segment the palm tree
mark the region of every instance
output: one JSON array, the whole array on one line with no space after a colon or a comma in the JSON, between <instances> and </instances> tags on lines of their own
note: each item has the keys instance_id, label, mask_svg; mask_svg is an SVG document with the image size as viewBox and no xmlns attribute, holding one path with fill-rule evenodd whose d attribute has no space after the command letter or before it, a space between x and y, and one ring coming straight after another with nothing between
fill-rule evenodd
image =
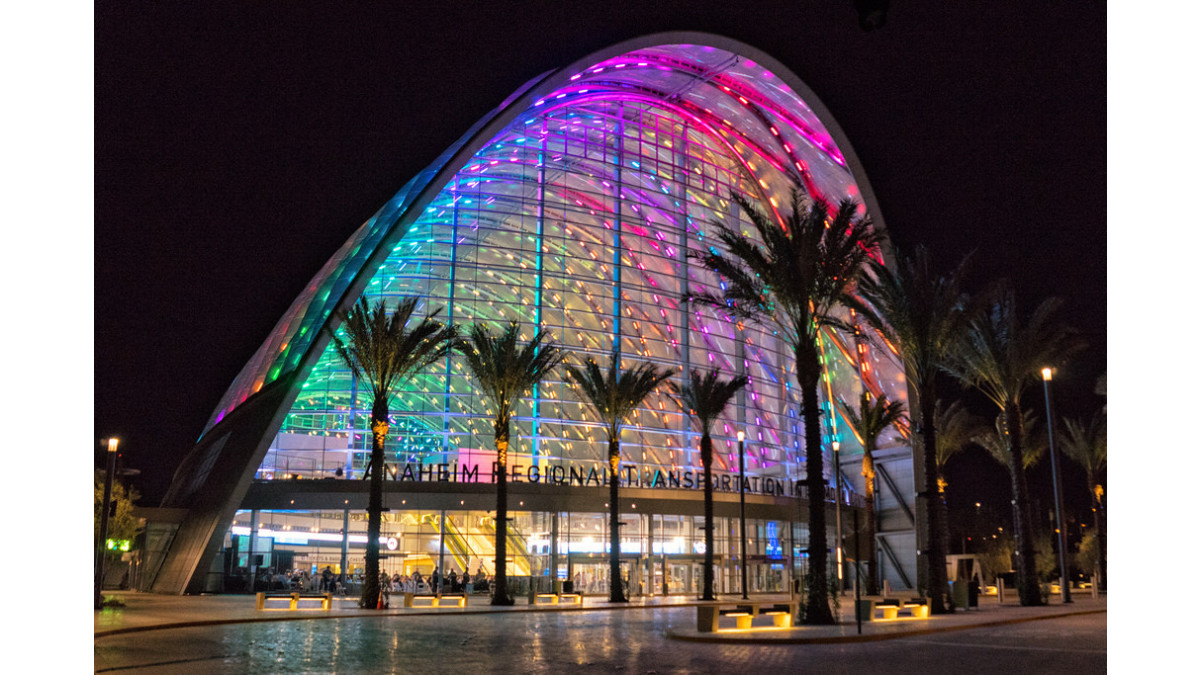
<instances>
[{"instance_id":1,"label":"palm tree","mask_svg":"<svg viewBox=\"0 0 1200 675\"><path fill-rule=\"evenodd\" d=\"M865 480L866 530L868 545L867 561L868 565L867 595L878 595L878 574L875 553L875 517L874 502L876 474L873 454L878 448L878 439L890 426L903 419L905 414L903 402L890 402L886 396L880 396L873 401L869 393L864 391L861 395L859 406L855 408L848 405L843 401L837 401L855 434L862 443L863 455L861 472Z\"/></svg>"},{"instance_id":2,"label":"palm tree","mask_svg":"<svg viewBox=\"0 0 1200 675\"><path fill-rule=\"evenodd\" d=\"M1023 452L1021 466L1023 470L1030 470L1040 461L1048 449L1048 437L1037 429L1037 418L1031 411L1023 410L1021 414L1021 427ZM1000 413L996 418L992 429L980 429L971 438L972 442L984 448L992 458L1004 467L1008 467L1009 460L1008 435L1004 413Z\"/></svg>"},{"instance_id":3,"label":"palm tree","mask_svg":"<svg viewBox=\"0 0 1200 675\"><path fill-rule=\"evenodd\" d=\"M519 399L526 395L562 361L565 355L544 329L539 330L528 343L519 343L520 325L514 320L500 336L493 336L485 325L476 324L469 329L468 336L455 341L454 348L462 354L478 386L494 409L494 441L497 453L497 469L496 473L497 503L495 525L495 545L493 605L512 605L513 601L507 591L507 452L509 445L511 418Z\"/></svg>"},{"instance_id":4,"label":"palm tree","mask_svg":"<svg viewBox=\"0 0 1200 675\"><path fill-rule=\"evenodd\" d=\"M1014 291L1006 287L999 291L987 310L970 321L961 346L945 368L963 383L978 389L1000 409L1007 452L1006 462L1012 481L1018 562L1018 591L1022 606L1043 605L1036 571L1031 503L1024 468L1026 435L1024 431L1021 398L1026 389L1038 378L1042 367L1057 364L1083 346L1073 331L1051 319L1061 303L1057 298L1046 299L1024 323L1018 315Z\"/></svg>"},{"instance_id":5,"label":"palm tree","mask_svg":"<svg viewBox=\"0 0 1200 675\"><path fill-rule=\"evenodd\" d=\"M947 606L946 543L937 535L944 530L943 513L936 506L936 463L932 461L937 447L935 416L936 396L936 377L960 337L965 319L966 297L962 286L965 274L966 259L948 275L940 275L934 270L928 251L919 247L911 259L897 254L897 264L889 267L877 260L870 261L871 274L859 282L858 291L867 304L852 302L869 326L899 351L908 383L916 395L914 403L918 406L923 489L918 494L918 505L924 504L925 526L928 537L928 554L922 558L932 613L945 613Z\"/></svg>"},{"instance_id":6,"label":"palm tree","mask_svg":"<svg viewBox=\"0 0 1200 675\"><path fill-rule=\"evenodd\" d=\"M1105 531L1103 515L1104 509L1104 491L1101 481L1107 462L1107 431L1106 416L1103 411L1098 411L1086 422L1070 419L1064 420L1065 432L1062 444L1064 454L1082 466L1085 471L1091 499L1095 530L1099 546L1099 573L1098 588L1104 589L1106 580Z\"/></svg>"},{"instance_id":7,"label":"palm tree","mask_svg":"<svg viewBox=\"0 0 1200 675\"><path fill-rule=\"evenodd\" d=\"M975 442L981 431L981 422L967 410L961 401L955 401L945 406L940 399L935 406L935 423L937 431L937 445L935 455L935 466L939 493L944 494L947 483L945 479L945 470L949 460L960 452L969 444Z\"/></svg>"},{"instance_id":8,"label":"palm tree","mask_svg":"<svg viewBox=\"0 0 1200 675\"><path fill-rule=\"evenodd\" d=\"M939 510L938 518L940 526L938 546L944 551L949 551L949 517L945 494L947 483L945 479L945 470L950 458L962 451L968 444L975 442L975 438L980 432L981 423L976 417L970 414L961 401L955 401L945 407L940 399L935 406L934 419L937 432L936 437L937 446L934 453L934 458L937 486L937 498L933 506Z\"/></svg>"},{"instance_id":9,"label":"palm tree","mask_svg":"<svg viewBox=\"0 0 1200 675\"><path fill-rule=\"evenodd\" d=\"M373 437L369 469L368 529L364 585L360 603L363 608L379 608L381 595L379 579L379 540L381 531L385 441L389 430L389 399L396 387L416 373L445 356L456 333L454 327L445 325L435 319L440 309L431 313L410 331L408 325L418 304L418 298L403 298L389 317L383 299L371 307L364 296L344 317L345 339L334 333L333 340L336 351L356 377L370 386L372 394L371 426Z\"/></svg>"},{"instance_id":10,"label":"palm tree","mask_svg":"<svg viewBox=\"0 0 1200 675\"><path fill-rule=\"evenodd\" d=\"M614 348L607 371L603 372L594 359L588 357L581 368L567 364L566 369L568 374L582 392L583 398L603 424L607 435L609 468L610 602L628 602L621 584L619 558L620 554L619 483L620 437L621 426L659 384L674 375L674 369L660 369L648 362L641 362L626 370L620 370L620 355Z\"/></svg>"},{"instance_id":11,"label":"palm tree","mask_svg":"<svg viewBox=\"0 0 1200 675\"><path fill-rule=\"evenodd\" d=\"M825 512L825 487L818 394L822 365L818 334L826 327L848 328L833 313L848 302L852 291L870 257L876 254L883 235L872 228L869 216L857 216L857 203L844 199L831 216L829 206L820 200L809 200L795 187L791 197L791 211L781 224L762 212L738 193L731 196L751 222L761 243L717 221L713 224L724 253L713 247L705 254L688 254L725 279L722 295L690 294L685 299L708 303L743 319L772 322L794 353L804 427L810 564L805 621L813 625L834 623L826 580L828 555Z\"/></svg>"},{"instance_id":12,"label":"palm tree","mask_svg":"<svg viewBox=\"0 0 1200 675\"><path fill-rule=\"evenodd\" d=\"M695 370L691 370L689 382L681 388L680 399L701 432L700 452L704 473L705 551L702 600L714 600L713 588L714 582L714 555L712 469L713 451L711 433L713 425L722 414L733 396L748 383L748 376L738 374L729 380L720 380L720 369L715 368L705 373Z\"/></svg>"}]
</instances>

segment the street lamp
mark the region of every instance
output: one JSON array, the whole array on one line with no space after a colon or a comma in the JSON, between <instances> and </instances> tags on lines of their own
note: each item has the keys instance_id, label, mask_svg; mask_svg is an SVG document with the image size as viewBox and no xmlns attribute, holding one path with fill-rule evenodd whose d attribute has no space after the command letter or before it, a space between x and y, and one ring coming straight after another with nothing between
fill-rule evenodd
<instances>
[{"instance_id":1,"label":"street lamp","mask_svg":"<svg viewBox=\"0 0 1200 675\"><path fill-rule=\"evenodd\" d=\"M1057 455L1054 442L1053 423L1054 419L1051 392L1052 368L1044 367L1041 372L1044 383L1044 388L1047 411L1047 424L1053 483L1054 487L1055 514L1058 543L1058 552L1060 571L1060 583L1061 599L1064 604L1071 603L1069 584L1070 580L1066 560L1066 535L1062 519L1062 513L1063 507L1061 477Z\"/></svg>"},{"instance_id":2,"label":"street lamp","mask_svg":"<svg viewBox=\"0 0 1200 675\"><path fill-rule=\"evenodd\" d=\"M104 494L101 506L101 514L99 538L96 544L96 552L94 602L94 609L99 610L102 606L102 588L104 573L105 546L107 538L109 515L113 480L116 468L116 458L119 439L110 437L107 441L107 465Z\"/></svg>"},{"instance_id":3,"label":"street lamp","mask_svg":"<svg viewBox=\"0 0 1200 675\"><path fill-rule=\"evenodd\" d=\"M843 557L841 507L842 496L841 485L840 458L840 441L834 440L832 444L834 464L835 482L835 524L837 532L836 549L836 555L838 586L838 596L842 595L844 591L843 576Z\"/></svg>"},{"instance_id":4,"label":"street lamp","mask_svg":"<svg viewBox=\"0 0 1200 675\"><path fill-rule=\"evenodd\" d=\"M748 599L748 577L746 555L746 529L745 506L745 476L744 445L745 431L740 429L737 433L739 460L739 490L740 512L741 574L741 582L743 599Z\"/></svg>"}]
</instances>

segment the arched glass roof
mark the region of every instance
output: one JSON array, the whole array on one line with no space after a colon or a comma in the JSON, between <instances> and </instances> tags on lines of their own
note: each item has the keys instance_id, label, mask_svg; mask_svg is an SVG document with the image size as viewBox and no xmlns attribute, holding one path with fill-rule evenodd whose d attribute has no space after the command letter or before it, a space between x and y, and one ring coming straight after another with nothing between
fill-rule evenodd
<instances>
[{"instance_id":1,"label":"arched glass roof","mask_svg":"<svg viewBox=\"0 0 1200 675\"><path fill-rule=\"evenodd\" d=\"M348 307L364 294L373 299L417 295L425 300L424 312L443 307L455 323L519 321L548 328L557 340L577 354L605 358L616 343L626 361L646 359L685 370L715 366L750 375L751 383L719 435L730 450L733 424L745 428L758 449L750 468L763 475L793 475L803 446L789 349L767 327L738 325L717 311L681 305L681 294L717 285L720 281L687 261L687 251L703 250L713 220L733 224L741 217L727 199L735 189L777 212L788 204L793 184L826 201L858 198L882 226L869 189L849 147L819 102L788 70L750 47L712 36L669 34L626 42L535 79L490 113L357 230L309 283L227 391L205 429L206 433L264 387L287 381L296 390L284 400L288 413L273 448L286 451L287 437L320 436L323 447L360 448L370 406L326 343L337 309ZM445 461L488 446L487 411L459 364L452 360L406 385L395 406L399 434L388 449L412 461ZM518 455L576 462L598 461L598 434L578 400L560 379L546 383L518 416ZM890 355L876 354L833 333L825 335L827 433L841 438L844 447L857 444L828 405L830 396L854 400L862 386L904 400L904 382ZM664 468L698 465L685 414L660 396L641 409L625 442L632 460ZM718 468L730 458L718 448Z\"/></svg>"}]
</instances>

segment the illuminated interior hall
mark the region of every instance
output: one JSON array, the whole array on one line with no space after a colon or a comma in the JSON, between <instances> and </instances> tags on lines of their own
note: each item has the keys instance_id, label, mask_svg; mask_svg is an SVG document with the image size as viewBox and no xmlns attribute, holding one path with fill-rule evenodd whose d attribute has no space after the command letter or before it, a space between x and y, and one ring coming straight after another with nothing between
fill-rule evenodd
<instances>
[{"instance_id":1,"label":"illuminated interior hall","mask_svg":"<svg viewBox=\"0 0 1200 675\"><path fill-rule=\"evenodd\" d=\"M729 195L738 191L776 215L788 207L792 185L826 202L854 197L884 227L868 181L843 134L819 100L789 69L752 47L713 35L669 32L618 44L533 79L488 114L358 228L309 282L223 395L149 527L144 587L163 594L232 590L245 575L273 568L362 572L365 545L371 398L331 346L342 314L362 296L373 301L420 297L419 312L463 327L483 321L495 330L517 320L526 338L545 327L576 363L589 356L604 363L616 348L625 367L643 359L684 372L715 367L750 379L714 430L718 591L738 591L741 564L749 565L752 592L782 590L803 570L808 514L796 490L805 470L804 433L791 350L767 325L741 324L722 311L680 301L686 293L719 292L720 280L687 256L713 246L714 223L749 226ZM491 410L459 357L453 355L402 384L390 402L382 568L387 572L493 570L495 483ZM560 370L523 400L514 420L509 455L509 577L541 588L555 580L605 579L607 542L606 436ZM684 409L664 391L653 394L629 420L621 436L622 569L634 594L698 593L704 548L699 437ZM837 525L849 534L853 512L863 513L862 445L831 400L856 401L863 389L904 401L908 392L896 355L833 330L823 331L822 430L830 502L838 502L834 466L840 466L841 505L828 507L831 548ZM913 453L904 427L881 438L877 530L882 574L899 588L916 586ZM744 432L748 556L739 550L739 429ZM421 133L397 123L396 134Z\"/></svg>"}]
</instances>

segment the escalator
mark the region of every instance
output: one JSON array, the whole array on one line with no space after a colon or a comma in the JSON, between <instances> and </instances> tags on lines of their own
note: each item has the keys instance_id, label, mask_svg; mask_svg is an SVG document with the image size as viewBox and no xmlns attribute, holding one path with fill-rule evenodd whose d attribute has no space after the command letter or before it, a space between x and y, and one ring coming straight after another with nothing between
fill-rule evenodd
<instances>
[{"instance_id":1,"label":"escalator","mask_svg":"<svg viewBox=\"0 0 1200 675\"><path fill-rule=\"evenodd\" d=\"M512 561L510 571L510 576L528 576L532 573L533 565L523 536L509 523L507 529L507 554ZM488 518L485 527L492 536L494 542L495 528L495 520ZM494 545L491 550L494 558Z\"/></svg>"},{"instance_id":2,"label":"escalator","mask_svg":"<svg viewBox=\"0 0 1200 675\"><path fill-rule=\"evenodd\" d=\"M459 569L470 572L471 561L478 561L476 569L482 566L488 573L494 573L493 567L495 550L495 521L490 518L481 518L480 527L475 532L465 531L457 525L452 517L446 516L444 545ZM524 536L510 523L508 527L508 554L511 560L510 576L529 576L533 566ZM436 529L440 528L436 515L428 514L422 517L422 521Z\"/></svg>"},{"instance_id":3,"label":"escalator","mask_svg":"<svg viewBox=\"0 0 1200 675\"><path fill-rule=\"evenodd\" d=\"M470 535L463 533L450 517L447 517L445 527L447 549L451 552L452 557L459 569L470 572L469 566L472 559L481 559L490 552L479 549L477 542L476 546L471 546Z\"/></svg>"}]
</instances>

